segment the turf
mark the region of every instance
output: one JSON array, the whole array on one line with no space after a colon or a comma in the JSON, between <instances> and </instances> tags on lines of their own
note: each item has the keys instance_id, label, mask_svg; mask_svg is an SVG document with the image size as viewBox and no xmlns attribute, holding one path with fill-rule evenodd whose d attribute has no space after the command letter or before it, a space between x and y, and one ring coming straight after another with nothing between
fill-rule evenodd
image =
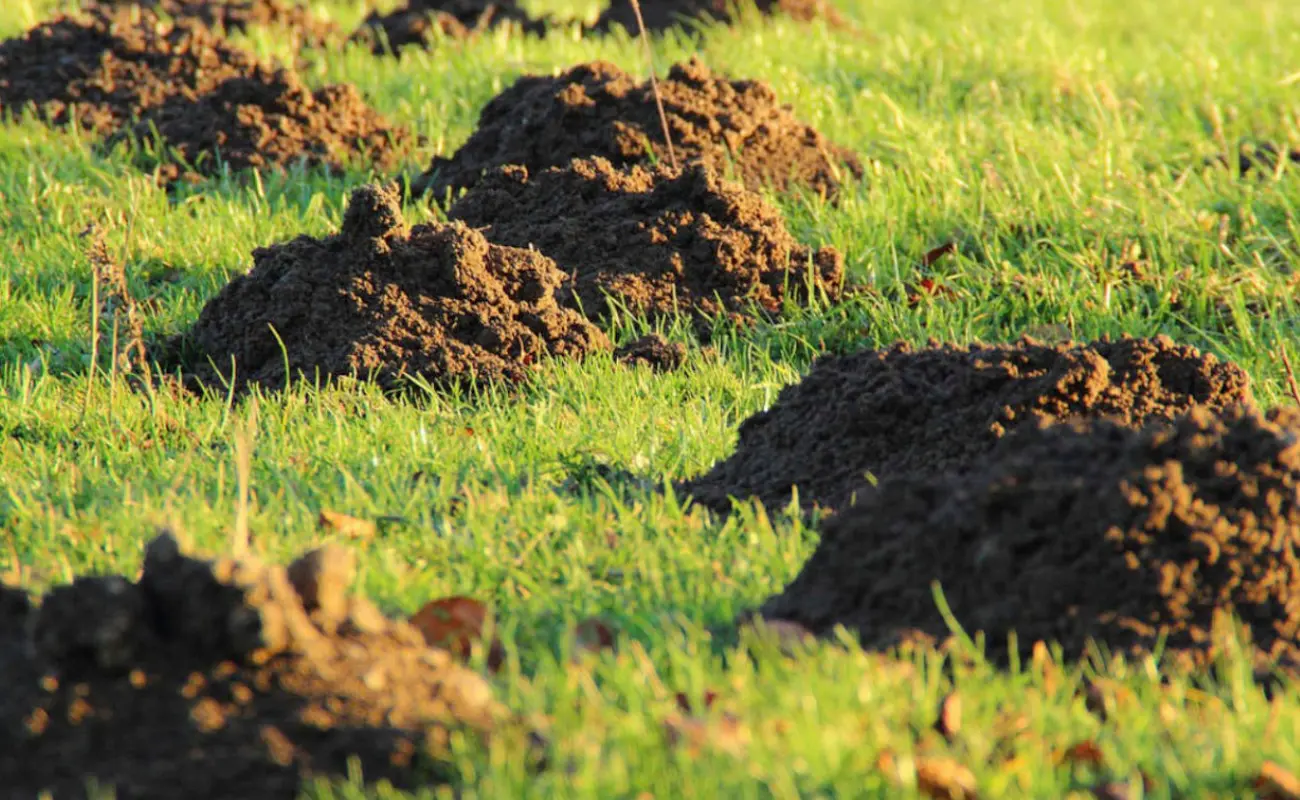
<instances>
[{"instance_id":1,"label":"turf","mask_svg":"<svg viewBox=\"0 0 1300 800\"><path fill-rule=\"evenodd\" d=\"M494 682L503 700L545 730L550 768L531 772L523 744L511 738L458 750L456 797L895 797L917 792L917 759L950 757L972 771L982 797L1053 797L1108 788L1156 797L1247 795L1266 760L1300 773L1300 693L1287 684L1269 696L1231 659L1212 678L1162 681L1156 661L1061 668L1042 662L1000 672L969 650L878 656L839 640L785 654L768 638L737 634L735 617L782 588L812 551L816 529L783 510L745 506L725 522L662 490L729 453L739 421L764 406L820 352L927 339L1009 341L1027 332L1046 337L1165 333L1243 365L1263 406L1289 402L1278 353L1299 355L1300 175L1285 170L1260 178L1189 168L1245 138L1295 143L1300 136L1300 5L1283 0L1060 3L1030 0L844 3L857 33L773 20L656 41L659 68L699 51L713 68L770 82L800 116L869 161L868 178L831 207L809 196L775 196L803 243L831 243L845 252L850 281L869 288L844 306L795 311L785 323L722 336L676 375L621 368L608 358L548 367L521 393L388 399L372 388L297 389L240 403L132 391L109 368L107 328L92 365L91 272L80 231L97 221L145 308L149 337L180 332L257 246L334 228L351 187L372 177L362 167L340 178L314 174L219 179L170 199L124 150L103 154L74 132L53 132L31 119L0 124L0 554L8 574L36 591L85 571L134 571L155 528L170 524L201 550L215 553L229 542L241 489L235 447L240 430L252 430L248 517L256 549L282 559L330 535L315 524L322 508L380 522L376 537L351 543L360 556L359 585L390 611L410 612L434 597L469 594L492 607L509 657ZM309 82L354 82L380 110L430 138L405 166L413 172L468 137L480 106L518 75L600 58L645 75L643 51L625 36L583 41L574 31L538 41L499 34L394 61L361 50L309 58ZM618 648L574 659L573 625L592 614L608 620ZM0 36L17 35L55 5L29 0L0 8ZM960 695L964 722L950 741L930 730L941 697ZM352 781L319 784L313 797L404 797ZM350 28L363 14L357 1L313 5ZM263 54L290 55L287 42L263 31L245 40ZM922 267L925 252L951 241L957 251ZM592 4L533 6L594 16ZM627 319L615 337L626 342L644 327ZM410 220L434 215L416 201ZM685 325L667 334L690 342Z\"/></svg>"}]
</instances>

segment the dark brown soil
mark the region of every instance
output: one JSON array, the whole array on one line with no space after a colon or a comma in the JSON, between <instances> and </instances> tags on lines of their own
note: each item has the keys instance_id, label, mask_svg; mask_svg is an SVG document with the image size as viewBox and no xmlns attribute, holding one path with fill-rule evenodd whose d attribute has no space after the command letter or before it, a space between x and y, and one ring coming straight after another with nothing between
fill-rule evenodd
<instances>
[{"instance_id":1,"label":"dark brown soil","mask_svg":"<svg viewBox=\"0 0 1300 800\"><path fill-rule=\"evenodd\" d=\"M449 159L436 157L429 170L413 182L414 192L431 191L436 201L476 184L484 172L506 165L520 165L535 173L549 167L565 165L574 158L604 157L617 166L651 162L670 163L651 87L606 62L593 62L572 68L559 76L525 76L484 106L475 134ZM826 140L820 133L795 118L789 107L780 104L770 86L760 81L731 81L715 75L697 59L674 66L659 86L676 156L680 161L701 160L721 171L733 163L739 176L752 188L768 185L784 191L792 184L802 184L829 196L836 195L842 180L862 177L861 165L852 153Z\"/></svg>"},{"instance_id":2,"label":"dark brown soil","mask_svg":"<svg viewBox=\"0 0 1300 800\"><path fill-rule=\"evenodd\" d=\"M574 277L562 300L600 318L611 312L606 296L633 313L653 318L685 312L703 319L722 314L740 318L756 307L776 315L786 299L806 299L810 271L818 289L834 300L840 295L843 281L842 257L831 247L812 251L799 245L786 230L780 213L759 195L720 178L710 167L696 162L679 171L633 165L620 169L600 157L530 174L526 167L510 166L490 174L451 208L447 215L480 230L495 244L537 249Z\"/></svg>"},{"instance_id":3,"label":"dark brown soil","mask_svg":"<svg viewBox=\"0 0 1300 800\"><path fill-rule=\"evenodd\" d=\"M331 23L317 18L303 5L282 0L99 0L100 5L120 7L134 5L162 12L175 19L193 19L209 27L218 28L228 32L246 32L251 28L273 26L287 30L305 45L320 46L327 42L338 31Z\"/></svg>"},{"instance_id":4,"label":"dark brown soil","mask_svg":"<svg viewBox=\"0 0 1300 800\"><path fill-rule=\"evenodd\" d=\"M286 568L248 558L205 561L183 556L171 535L162 535L147 546L142 577L135 583L121 577L82 577L47 594L38 609L23 613L18 602L0 602L0 781L6 797L36 797L46 789L59 799L87 796L86 781L94 780L120 798L294 798L308 776L346 775L349 755L359 757L365 778L412 786L444 752L453 728L485 733L505 719L485 680L454 663L449 652L428 648L418 629L387 619L366 600L346 595L353 567L349 553L333 547L311 552ZM20 597L7 588L0 598Z\"/></svg>"},{"instance_id":5,"label":"dark brown soil","mask_svg":"<svg viewBox=\"0 0 1300 800\"><path fill-rule=\"evenodd\" d=\"M888 479L856 506L828 519L817 551L790 586L761 609L764 616L798 622L822 633L839 623L860 633L866 646L883 648L914 636L944 638L949 633L932 599L931 581L940 581L948 605L967 632L985 631L988 651L999 661L1007 655L1007 634L1014 629L1024 655L1036 640L1060 642L1068 658L1083 656L1089 638L1117 653L1149 652L1166 636L1166 660L1189 667L1202 664L1226 646L1215 616L1230 611L1246 624L1259 660L1295 666L1300 652L1300 410L1264 414L1242 406L1220 414L1199 408L1173 423L1158 421L1139 431L1110 420L1027 427L1010 436L963 474Z\"/></svg>"},{"instance_id":6,"label":"dark brown soil","mask_svg":"<svg viewBox=\"0 0 1300 800\"><path fill-rule=\"evenodd\" d=\"M130 133L139 140L148 141L156 134L167 148L167 161L162 170L163 179L193 178L218 172L223 164L233 172L255 168L281 170L298 164L341 171L349 165L368 166L382 171L391 169L414 142L407 129L393 126L367 103L351 84L331 85L313 92L291 71L260 66L246 74L226 80L196 100L176 97L147 112Z\"/></svg>"},{"instance_id":7,"label":"dark brown soil","mask_svg":"<svg viewBox=\"0 0 1300 800\"><path fill-rule=\"evenodd\" d=\"M670 372L681 368L686 358L686 349L684 345L670 341L657 334L648 334L614 350L614 356L616 360L628 366L646 366L657 372Z\"/></svg>"},{"instance_id":8,"label":"dark brown soil","mask_svg":"<svg viewBox=\"0 0 1300 800\"><path fill-rule=\"evenodd\" d=\"M0 43L0 111L18 112L30 103L37 105L51 124L68 125L75 121L84 129L101 135L116 131L169 100L192 101L227 80L254 73L261 67L253 55L233 46L198 22L181 21L175 25L165 24L149 11L94 9L88 12L56 17L37 26L22 36Z\"/></svg>"},{"instance_id":9,"label":"dark brown soil","mask_svg":"<svg viewBox=\"0 0 1300 800\"><path fill-rule=\"evenodd\" d=\"M796 486L801 507L845 508L869 489L868 472L878 479L908 476L936 476L965 470L990 451L1009 430L1039 420L1109 417L1134 428L1153 418L1168 419L1198 406L1216 410L1251 401L1247 377L1240 368L1163 337L1048 346L1026 338L1014 346L933 346L917 351L906 345L818 359L802 382L782 390L774 405L742 422L735 453L683 487L700 503L725 512L732 498L759 498L770 510L785 506Z\"/></svg>"},{"instance_id":10,"label":"dark brown soil","mask_svg":"<svg viewBox=\"0 0 1300 800\"><path fill-rule=\"evenodd\" d=\"M407 226L401 215L396 187L370 187L354 191L339 233L320 239L302 236L290 242L256 250L252 271L236 278L206 305L181 345L200 365L211 359L215 367L199 366L196 378L207 385L221 385L232 376L238 389L251 382L278 389L286 383L286 358L292 375L309 379L372 375L382 386L394 388L416 375L436 386L485 381L520 382L547 356L578 357L610 346L604 335L576 312L558 307L554 292L565 278L552 261L538 252L497 246L461 223Z\"/></svg>"},{"instance_id":11,"label":"dark brown soil","mask_svg":"<svg viewBox=\"0 0 1300 800\"><path fill-rule=\"evenodd\" d=\"M724 24L731 24L737 21L732 11L733 3L726 0L644 0L639 4L646 29L655 34L672 28L689 26L693 22L712 20ZM754 5L759 13L765 15L785 15L800 21L823 18L832 26L842 26L845 22L834 6L824 0L758 0ZM639 31L631 0L614 0L600 16L594 26L596 31L607 31L615 27L621 27L634 35Z\"/></svg>"},{"instance_id":12,"label":"dark brown soil","mask_svg":"<svg viewBox=\"0 0 1300 800\"><path fill-rule=\"evenodd\" d=\"M354 40L370 44L376 54L399 51L408 46L429 47L439 35L450 38L465 39L499 26L514 26L525 34L544 35L549 27L549 19L532 17L513 0L410 0L407 4L387 14L372 11L353 35Z\"/></svg>"}]
</instances>

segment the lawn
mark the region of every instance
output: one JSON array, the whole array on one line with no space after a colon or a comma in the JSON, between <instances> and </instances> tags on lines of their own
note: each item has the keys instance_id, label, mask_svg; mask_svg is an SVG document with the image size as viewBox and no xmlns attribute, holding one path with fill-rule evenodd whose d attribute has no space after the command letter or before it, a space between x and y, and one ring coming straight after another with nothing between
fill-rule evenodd
<instances>
[{"instance_id":1,"label":"lawn","mask_svg":"<svg viewBox=\"0 0 1300 800\"><path fill-rule=\"evenodd\" d=\"M544 735L548 768L536 771L518 737L457 746L454 783L418 797L850 797L939 796L960 764L983 797L1251 797L1262 769L1300 773L1300 693L1291 684L1266 694L1245 664L1229 659L1210 676L1164 680L1156 660L1061 665L1048 658L1002 670L966 650L866 653L847 636L783 650L772 636L738 629L736 619L790 582L817 544L816 520L746 502L724 520L671 491L733 450L738 423L767 405L821 353L935 339L956 342L1165 334L1240 364L1264 408L1290 402L1279 354L1300 358L1300 163L1263 175L1199 166L1243 140L1300 144L1300 4L1279 0L839 2L856 31L773 19L655 39L658 70L697 52L716 71L769 82L801 118L862 157L868 173L833 205L807 194L770 195L801 243L833 245L844 254L849 283L869 288L840 305L793 310L783 321L720 334L705 349L683 323L662 329L690 350L687 368L667 375L623 367L604 354L580 363L551 362L522 390L387 397L375 387L298 387L239 400L135 391L109 368L110 331L93 347L91 270L82 229L97 222L143 308L148 338L180 333L259 246L335 231L352 188L389 175L303 173L218 178L170 196L122 150L103 154L84 136L26 120L0 123L0 565L33 593L89 572L136 574L145 542L166 525L203 554L228 549L242 492L236 442L249 444L248 523L257 552L281 562L325 540L343 540L358 556L357 588L395 615L448 595L472 596L490 608L507 657L491 680L500 700ZM383 113L429 138L402 168L415 173L468 138L482 105L518 77L601 58L645 76L645 50L626 36L582 39L575 29L540 39L494 34L393 60L359 49L304 56L309 83L351 82ZM0 8L0 39L17 35L53 11L55 3L26 0ZM374 536L350 540L317 524L323 509L378 523ZM319 783L311 797L407 797L356 780ZM596 616L616 634L615 647L585 652L573 629ZM293 58L288 41L262 30L241 39L261 54ZM358 1L312 4L349 29L363 16ZM944 697L959 697L961 724L934 729ZM536 3L530 7L594 17L595 3ZM623 320L610 337L623 343L645 332L646 322ZM437 218L433 207L415 198L404 209L411 221ZM956 251L924 266L924 254L951 241ZM922 278L942 288L909 302ZM1273 797L1297 797L1280 773Z\"/></svg>"}]
</instances>

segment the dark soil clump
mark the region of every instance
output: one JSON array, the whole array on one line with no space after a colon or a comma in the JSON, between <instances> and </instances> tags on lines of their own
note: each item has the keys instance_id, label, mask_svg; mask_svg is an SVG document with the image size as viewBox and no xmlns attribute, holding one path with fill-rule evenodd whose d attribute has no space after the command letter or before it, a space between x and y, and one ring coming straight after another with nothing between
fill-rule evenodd
<instances>
[{"instance_id":1,"label":"dark soil clump","mask_svg":"<svg viewBox=\"0 0 1300 800\"><path fill-rule=\"evenodd\" d=\"M657 334L648 334L614 350L614 356L617 361L628 366L646 366L657 372L671 372L681 368L686 360L686 349L684 345L670 341Z\"/></svg>"},{"instance_id":2,"label":"dark soil clump","mask_svg":"<svg viewBox=\"0 0 1300 800\"><path fill-rule=\"evenodd\" d=\"M654 34L677 27L689 26L692 22L711 20L724 24L732 24L737 21L732 12L732 3L727 0L646 0L639 4L646 29ZM834 6L824 0L759 0L754 5L761 15L786 15L796 20L806 22L821 18L826 20L829 25L837 27L846 24ZM594 26L596 31L608 31L618 26L635 35L639 29L630 0L614 0L600 16Z\"/></svg>"},{"instance_id":3,"label":"dark soil clump","mask_svg":"<svg viewBox=\"0 0 1300 800\"><path fill-rule=\"evenodd\" d=\"M303 5L282 0L100 0L99 4L107 6L137 6L163 12L174 19L194 20L207 26L230 32L244 32L257 27L277 27L287 30L306 46L322 46L337 33L335 25L317 18Z\"/></svg>"},{"instance_id":4,"label":"dark soil clump","mask_svg":"<svg viewBox=\"0 0 1300 800\"><path fill-rule=\"evenodd\" d=\"M1059 642L1070 659L1082 657L1091 638L1115 653L1148 653L1166 636L1165 662L1198 667L1230 646L1223 611L1237 616L1249 632L1258 666L1300 666L1300 411L1289 409L1268 414L1240 406L1221 415L1199 408L1171 423L1160 420L1138 431L1110 420L1027 427L1011 435L964 474L887 480L857 505L827 520L818 550L783 594L768 601L761 611L768 618L793 620L821 633L840 623L858 632L868 648L884 648L910 638L945 638L949 632L932 599L931 581L940 581L947 603L968 634L984 631L989 654L1004 662L1012 629L1025 656L1035 641Z\"/></svg>"},{"instance_id":5,"label":"dark soil clump","mask_svg":"<svg viewBox=\"0 0 1300 800\"><path fill-rule=\"evenodd\" d=\"M604 335L581 316L556 304L555 292L565 278L552 261L538 252L497 246L463 224L406 226L395 187L364 187L353 194L339 233L320 239L302 236L290 242L256 250L252 271L236 278L207 304L180 347L204 364L195 376L200 383L219 387L232 379L238 389L252 382L272 388L284 387L287 377L372 377L386 389L404 385L407 378L420 377L437 386L488 381L521 382L546 356L577 357L610 346Z\"/></svg>"},{"instance_id":6,"label":"dark soil clump","mask_svg":"<svg viewBox=\"0 0 1300 800\"><path fill-rule=\"evenodd\" d=\"M908 476L936 476L968 469L1012 429L1039 421L1107 417L1134 428L1152 419L1169 419L1197 407L1219 410L1251 401L1247 377L1240 368L1163 337L1048 346L1026 338L1014 346L933 346L916 351L907 345L819 359L801 382L783 390L772 407L747 419L739 428L739 442L733 455L683 487L700 503L725 512L732 499L759 498L770 510L784 506L797 486L800 506L842 509L869 489L868 472L879 479Z\"/></svg>"},{"instance_id":7,"label":"dark soil clump","mask_svg":"<svg viewBox=\"0 0 1300 800\"><path fill-rule=\"evenodd\" d=\"M499 26L515 26L524 34L544 35L550 26L549 19L532 17L513 0L410 0L407 4L387 14L372 11L353 35L352 40L370 44L374 53L396 52L407 46L429 47L438 35L449 38L466 39Z\"/></svg>"},{"instance_id":8,"label":"dark soil clump","mask_svg":"<svg viewBox=\"0 0 1300 800\"><path fill-rule=\"evenodd\" d=\"M257 72L259 64L251 54L233 46L201 24L183 21L167 25L151 12L142 10L112 10L97 8L82 14L59 16L28 31L24 36L0 43L0 111L17 112L34 103L52 125L77 125L98 135L116 131L169 100L193 101L228 80Z\"/></svg>"},{"instance_id":9,"label":"dark soil clump","mask_svg":"<svg viewBox=\"0 0 1300 800\"><path fill-rule=\"evenodd\" d=\"M415 193L430 190L437 201L477 183L485 171L508 165L520 165L533 173L567 164L574 158L603 157L618 166L652 162L670 163L650 82L639 82L610 63L594 62L572 68L559 76L526 76L488 103L481 113L476 133L449 159L437 157L427 172L412 183ZM800 183L828 196L836 195L843 179L862 177L861 165L852 153L826 140L820 133L795 118L789 107L779 104L771 87L759 81L731 81L715 75L697 59L674 66L659 86L677 158L683 162L697 159L723 172L732 161L741 179L751 188L770 185L780 191Z\"/></svg>"},{"instance_id":10,"label":"dark soil clump","mask_svg":"<svg viewBox=\"0 0 1300 800\"><path fill-rule=\"evenodd\" d=\"M389 620L366 600L346 595L353 566L348 552L330 547L307 554L287 568L247 558L204 561L182 555L171 535L162 535L147 546L142 577L135 583L121 577L82 577L47 594L38 609L24 612L9 602L0 603L0 777L6 796L36 797L46 790L60 798L85 796L89 779L125 798L294 798L309 776L346 775L349 756L359 757L365 777L411 787L444 754L453 729L487 732L505 718L484 679L456 664L448 652L429 648L418 630L407 623Z\"/></svg>"},{"instance_id":11,"label":"dark soil clump","mask_svg":"<svg viewBox=\"0 0 1300 800\"><path fill-rule=\"evenodd\" d=\"M480 229L492 243L522 248L534 247L574 277L564 299L592 316L603 317L611 311L607 296L634 314L657 318L684 312L706 318L722 314L740 318L755 307L776 315L786 299L807 299L810 279L818 290L834 300L841 294L843 279L842 257L831 247L812 251L799 245L786 230L780 214L759 195L720 178L712 168L697 162L675 172L668 168L627 167L619 169L600 157L533 173L521 166L506 167L489 175L450 209L448 216Z\"/></svg>"}]
</instances>

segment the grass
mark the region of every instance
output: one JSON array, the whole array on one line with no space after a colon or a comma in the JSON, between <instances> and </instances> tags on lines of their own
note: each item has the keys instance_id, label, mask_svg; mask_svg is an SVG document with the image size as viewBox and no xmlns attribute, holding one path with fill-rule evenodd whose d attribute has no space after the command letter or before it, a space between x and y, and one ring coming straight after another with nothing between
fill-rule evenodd
<instances>
[{"instance_id":1,"label":"grass","mask_svg":"<svg viewBox=\"0 0 1300 800\"><path fill-rule=\"evenodd\" d=\"M533 775L517 742L459 750L457 797L894 797L916 792L918 757L950 757L972 770L982 797L1058 797L1110 783L1152 797L1246 795L1265 760L1300 772L1300 694L1290 685L1269 699L1235 660L1207 679L1163 682L1155 661L1058 668L1045 661L999 672L970 652L880 656L834 641L785 655L768 638L737 635L733 620L790 581L816 544L815 532L781 509L744 508L725 522L638 482L608 486L589 467L603 461L659 486L700 472L732 449L737 424L797 378L816 353L924 339L1006 341L1022 335L1167 334L1240 363L1265 407L1288 401L1278 348L1297 350L1300 174L1245 180L1229 171L1179 173L1241 139L1300 140L1295 52L1300 52L1300 5L1282 0L908 2L843 4L862 32L833 32L778 20L655 41L658 69L697 52L715 69L770 82L799 115L869 160L869 177L833 208L807 196L774 197L802 242L833 244L845 253L851 280L872 289L844 306L806 311L747 336L728 335L681 373L661 377L596 358L583 365L552 364L523 393L389 400L372 388L295 390L257 398L247 522L256 551L284 559L322 540L315 519L322 508L385 522L375 539L357 543L360 588L393 612L410 612L432 598L464 593L490 605L510 657L494 683L503 701L547 731L552 768ZM374 176L302 174L210 182L171 201L121 153L98 154L84 137L20 120L0 125L0 521L10 573L36 591L85 571L133 573L156 526L170 524L205 553L226 548L237 520L236 440L252 405L134 393L108 371L107 339L91 367L91 275L79 231L97 221L145 308L149 335L179 332L258 246L336 227L350 188ZM465 140L483 103L517 76L599 58L646 75L644 51L627 36L583 41L575 34L525 40L499 35L393 61L356 48L306 67L310 82L353 81L380 110L430 137L408 170ZM597 614L618 633L618 649L573 660L573 625ZM0 9L0 36L17 35L54 5L32 0ZM964 725L951 742L930 730L941 697L961 696ZM314 787L311 797L405 797L345 780ZM908 304L908 286L927 276L952 293ZM314 4L349 27L363 14L358 2ZM287 43L264 31L246 41L261 53L288 56ZM679 720L676 693L691 697L706 734ZM1082 742L1099 747L1101 769L1062 754ZM958 251L922 269L922 254L950 240ZM1105 719L1086 708L1084 682L1095 682ZM676 746L666 742L665 723L687 732ZM639 332L633 320L616 332L623 341ZM1121 265L1141 261L1141 280Z\"/></svg>"}]
</instances>

